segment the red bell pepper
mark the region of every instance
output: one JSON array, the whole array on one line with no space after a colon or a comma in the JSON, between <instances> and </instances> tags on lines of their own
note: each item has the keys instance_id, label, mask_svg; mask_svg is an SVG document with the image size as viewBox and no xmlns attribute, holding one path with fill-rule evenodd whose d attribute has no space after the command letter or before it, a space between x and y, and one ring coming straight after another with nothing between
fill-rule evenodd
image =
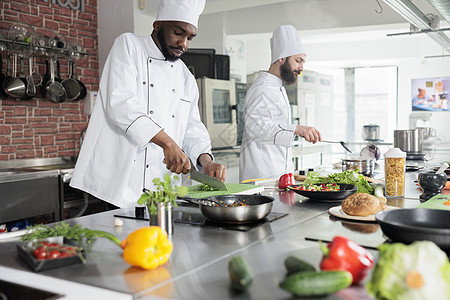
<instances>
[{"instance_id":1,"label":"red bell pepper","mask_svg":"<svg viewBox=\"0 0 450 300\"><path fill-rule=\"evenodd\" d=\"M285 189L290 185L294 185L295 183L295 179L293 174L291 173L286 173L288 174L284 174L279 178L278 187L280 189Z\"/></svg>"},{"instance_id":2,"label":"red bell pepper","mask_svg":"<svg viewBox=\"0 0 450 300\"><path fill-rule=\"evenodd\" d=\"M324 254L321 261L320 266L321 270L345 270L351 273L353 277L352 285L361 281L368 273L368 272L374 263L374 259L371 253L356 243L342 236L335 236L332 241L326 246L319 242L319 244Z\"/></svg>"}]
</instances>

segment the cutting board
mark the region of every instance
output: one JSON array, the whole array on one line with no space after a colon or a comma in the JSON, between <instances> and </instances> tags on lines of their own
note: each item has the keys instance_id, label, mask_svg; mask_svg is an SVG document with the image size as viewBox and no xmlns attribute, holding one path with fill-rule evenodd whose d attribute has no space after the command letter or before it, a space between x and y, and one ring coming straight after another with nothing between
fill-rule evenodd
<instances>
[{"instance_id":1,"label":"cutting board","mask_svg":"<svg viewBox=\"0 0 450 300\"><path fill-rule=\"evenodd\" d=\"M431 198L425 202L419 205L418 208L438 209L446 210L450 210L450 206L442 204L445 202L449 200L450 198L450 194L439 194L441 195L437 195Z\"/></svg>"},{"instance_id":2,"label":"cutting board","mask_svg":"<svg viewBox=\"0 0 450 300\"><path fill-rule=\"evenodd\" d=\"M186 196L193 198L202 198L212 196L227 195L236 194L245 195L249 195L262 192L264 191L264 187L246 184L226 183L228 191L198 191L198 188L202 185L195 185L188 187L188 193Z\"/></svg>"}]
</instances>

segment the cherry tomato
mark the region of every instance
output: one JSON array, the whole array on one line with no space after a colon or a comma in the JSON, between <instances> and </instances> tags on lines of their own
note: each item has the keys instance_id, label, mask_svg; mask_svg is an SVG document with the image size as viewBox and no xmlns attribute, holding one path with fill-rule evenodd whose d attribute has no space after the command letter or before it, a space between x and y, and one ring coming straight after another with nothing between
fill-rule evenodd
<instances>
[{"instance_id":1,"label":"cherry tomato","mask_svg":"<svg viewBox=\"0 0 450 300\"><path fill-rule=\"evenodd\" d=\"M33 253L34 257L35 257L39 260L42 260L47 259L48 255L46 251L45 247L39 247L35 249Z\"/></svg>"},{"instance_id":2,"label":"cherry tomato","mask_svg":"<svg viewBox=\"0 0 450 300\"><path fill-rule=\"evenodd\" d=\"M59 258L61 255L60 251L56 250L51 250L48 255L48 258L51 259Z\"/></svg>"}]
</instances>

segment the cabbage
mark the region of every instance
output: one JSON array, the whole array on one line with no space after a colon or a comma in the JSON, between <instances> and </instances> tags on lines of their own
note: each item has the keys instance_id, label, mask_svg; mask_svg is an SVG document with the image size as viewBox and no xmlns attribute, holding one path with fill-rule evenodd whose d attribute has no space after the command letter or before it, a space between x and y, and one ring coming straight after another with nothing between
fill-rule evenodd
<instances>
[{"instance_id":1,"label":"cabbage","mask_svg":"<svg viewBox=\"0 0 450 300\"><path fill-rule=\"evenodd\" d=\"M435 244L429 241L417 241L408 246L400 243L388 244L384 244L379 247L379 259L373 270L372 276L366 287L369 293L373 295L378 299L413 300L448 300L450 296L450 264L446 254Z\"/></svg>"}]
</instances>

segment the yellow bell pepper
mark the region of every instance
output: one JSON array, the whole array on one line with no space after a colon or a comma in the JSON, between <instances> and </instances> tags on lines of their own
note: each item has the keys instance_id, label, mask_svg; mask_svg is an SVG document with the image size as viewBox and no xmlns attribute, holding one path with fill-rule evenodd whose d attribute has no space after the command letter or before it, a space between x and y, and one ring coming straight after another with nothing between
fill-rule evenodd
<instances>
[{"instance_id":1,"label":"yellow bell pepper","mask_svg":"<svg viewBox=\"0 0 450 300\"><path fill-rule=\"evenodd\" d=\"M167 237L167 233L157 226L148 226L136 230L128 235L126 239L122 241L121 246L123 250L123 257L130 265L139 267L150 270L166 263L170 257L173 249L173 244Z\"/></svg>"}]
</instances>

